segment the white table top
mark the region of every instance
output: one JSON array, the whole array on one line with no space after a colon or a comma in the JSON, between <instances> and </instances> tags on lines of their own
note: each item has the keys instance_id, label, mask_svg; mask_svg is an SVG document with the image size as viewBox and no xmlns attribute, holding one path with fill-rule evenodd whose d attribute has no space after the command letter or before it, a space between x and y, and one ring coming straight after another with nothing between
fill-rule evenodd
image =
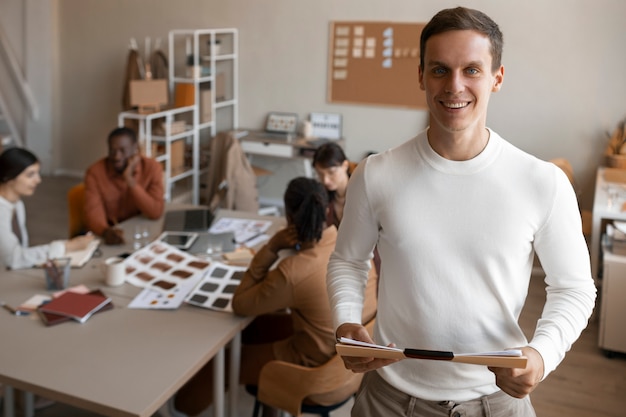
<instances>
[{"instance_id":1,"label":"white table top","mask_svg":"<svg viewBox=\"0 0 626 417\"><path fill-rule=\"evenodd\" d=\"M84 284L91 289L100 288L112 298L115 309L93 315L85 324L70 322L48 327L35 315L19 317L0 310L0 333L2 337L0 368L0 381L12 386L39 394L51 399L110 416L150 416L160 408L164 402L249 323L251 319L183 304L178 310L137 310L125 308L140 289L127 284L115 288L104 286L103 273L99 265L104 258L129 250L130 245L122 246L102 246L104 256L100 259L92 259L84 268L71 270L70 285ZM46 293L43 269L29 269L14 271L3 271L0 281L1 299L12 306L17 306L33 295ZM140 221L151 226L154 238L160 231L160 221L152 222L145 219L137 219L124 225L126 229ZM275 223L269 232L274 233L285 221L274 217ZM249 213L223 212L220 214L250 218ZM131 237L130 228L125 235Z\"/></svg>"}]
</instances>

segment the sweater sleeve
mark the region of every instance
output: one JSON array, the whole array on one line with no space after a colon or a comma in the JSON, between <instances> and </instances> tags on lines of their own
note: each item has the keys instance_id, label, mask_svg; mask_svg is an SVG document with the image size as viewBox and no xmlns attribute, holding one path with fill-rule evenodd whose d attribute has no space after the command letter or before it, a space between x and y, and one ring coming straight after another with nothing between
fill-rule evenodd
<instances>
[{"instance_id":1,"label":"sweater sleeve","mask_svg":"<svg viewBox=\"0 0 626 417\"><path fill-rule=\"evenodd\" d=\"M99 186L99 181L102 181L106 178L98 178L97 165L94 165L87 170L85 177L85 207L84 216L87 229L98 235L102 235L104 230L108 228L106 210L104 202Z\"/></svg>"},{"instance_id":2,"label":"sweater sleeve","mask_svg":"<svg viewBox=\"0 0 626 417\"><path fill-rule=\"evenodd\" d=\"M333 312L333 322L335 329L344 323L361 323L364 300L364 292L368 278L368 272L370 268L370 258L378 237L378 230L377 221L371 209L367 194L365 179L365 172L366 162L359 164L348 185L346 203L335 249L328 264L327 285L331 308Z\"/></svg>"},{"instance_id":3,"label":"sweater sleeve","mask_svg":"<svg viewBox=\"0 0 626 417\"><path fill-rule=\"evenodd\" d=\"M162 215L164 208L164 195L163 172L160 164L152 159L142 157L143 169L142 168L143 178L138 178L135 186L130 189L131 194L138 209L145 217L152 219L157 219Z\"/></svg>"},{"instance_id":4,"label":"sweater sleeve","mask_svg":"<svg viewBox=\"0 0 626 417\"><path fill-rule=\"evenodd\" d=\"M555 168L556 188L552 209L547 221L536 235L534 246L546 275L546 285L547 299L533 337L529 345L541 354L544 361L544 378L557 367L587 324L595 303L596 290L590 269L590 258L582 232L582 226L575 195L570 183L562 172Z\"/></svg>"},{"instance_id":5,"label":"sweater sleeve","mask_svg":"<svg viewBox=\"0 0 626 417\"><path fill-rule=\"evenodd\" d=\"M42 264L48 259L58 258L64 255L65 251L65 242L61 240L45 245L41 245L30 247L21 246L17 236L13 232L11 224L13 214L11 209L2 205L0 208L0 262L10 269L15 269L30 268ZM23 205L18 204L17 208L18 212L18 218L20 229L25 230L24 211Z\"/></svg>"},{"instance_id":6,"label":"sweater sleeve","mask_svg":"<svg viewBox=\"0 0 626 417\"><path fill-rule=\"evenodd\" d=\"M293 291L286 274L280 267L270 270L271 267L278 258L276 254L268 249L266 244L255 256L233 296L232 303L233 309L236 314L244 316L259 315L277 311L293 305Z\"/></svg>"}]
</instances>

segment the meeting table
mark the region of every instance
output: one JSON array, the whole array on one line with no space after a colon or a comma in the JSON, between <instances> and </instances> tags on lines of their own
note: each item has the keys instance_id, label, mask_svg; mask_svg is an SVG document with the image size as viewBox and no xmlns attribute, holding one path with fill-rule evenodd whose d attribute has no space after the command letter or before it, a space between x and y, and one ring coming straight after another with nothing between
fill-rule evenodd
<instances>
[{"instance_id":1,"label":"meeting table","mask_svg":"<svg viewBox=\"0 0 626 417\"><path fill-rule=\"evenodd\" d=\"M147 417L152 415L208 361L214 359L214 416L226 416L225 373L225 349L230 348L228 375L228 415L236 417L240 343L240 332L252 321L252 317L239 317L232 313L197 307L184 303L177 310L131 309L126 307L142 290L127 283L117 287L107 287L104 282L103 259L132 251L132 242L117 246L100 245L100 254L89 261L84 267L70 270L70 286L83 284L90 289L100 289L111 298L114 309L94 315L83 324L72 322L46 327L37 314L18 316L0 310L0 333L3 337L0 352L0 382L5 387L4 416L14 416L14 389L25 391L26 415L32 416L32 397L37 395L107 416L134 417ZM42 268L3 271L0 280L0 300L12 306L19 305L34 295L47 293ZM152 221L139 216L121 224L130 242L136 225L148 228L152 240L161 233L162 220ZM272 220L269 236L284 226L284 218L221 209L216 216Z\"/></svg>"}]
</instances>

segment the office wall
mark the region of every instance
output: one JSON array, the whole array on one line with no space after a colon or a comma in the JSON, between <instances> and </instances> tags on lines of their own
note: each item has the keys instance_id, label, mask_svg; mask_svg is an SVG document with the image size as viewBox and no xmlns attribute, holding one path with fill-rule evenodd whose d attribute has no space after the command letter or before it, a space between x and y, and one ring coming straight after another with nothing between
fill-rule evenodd
<instances>
[{"instance_id":1,"label":"office wall","mask_svg":"<svg viewBox=\"0 0 626 417\"><path fill-rule=\"evenodd\" d=\"M267 111L292 111L305 118L310 111L342 113L348 157L358 159L369 150L379 151L398 144L411 137L427 123L427 112L388 107L330 104L326 102L326 84L328 25L331 20L369 20L426 21L440 8L458 6L458 1L424 0L341 0L296 1L292 0L179 0L175 2L164 0L64 0L59 2L59 75L56 141L63 152L56 169L79 173L92 161L105 153L105 134L115 126L120 105L124 69L129 37L165 37L171 28L237 27L240 32L240 125L246 127L260 127ZM560 156L571 160L582 191L583 206L589 206L595 168L601 163L606 136L625 115L626 79L626 55L622 52L626 37L626 3L619 0L530 0L522 2L502 2L494 0L467 0L464 5L483 10L498 22L505 36L504 63L506 69L503 90L492 97L488 124L517 146L544 159ZM278 182L277 189L264 182L261 191L279 198L283 186ZM299 174L298 168L272 165L281 175L286 176Z\"/></svg>"}]
</instances>

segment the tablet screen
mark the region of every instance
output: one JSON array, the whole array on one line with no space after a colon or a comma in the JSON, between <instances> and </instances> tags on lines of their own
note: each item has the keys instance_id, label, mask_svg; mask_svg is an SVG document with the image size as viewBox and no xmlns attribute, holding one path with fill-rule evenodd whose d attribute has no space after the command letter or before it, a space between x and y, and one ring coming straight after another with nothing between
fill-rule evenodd
<instances>
[{"instance_id":1,"label":"tablet screen","mask_svg":"<svg viewBox=\"0 0 626 417\"><path fill-rule=\"evenodd\" d=\"M160 240L170 245L183 249L187 249L190 247L197 236L195 233L184 233L166 232L161 236Z\"/></svg>"}]
</instances>

